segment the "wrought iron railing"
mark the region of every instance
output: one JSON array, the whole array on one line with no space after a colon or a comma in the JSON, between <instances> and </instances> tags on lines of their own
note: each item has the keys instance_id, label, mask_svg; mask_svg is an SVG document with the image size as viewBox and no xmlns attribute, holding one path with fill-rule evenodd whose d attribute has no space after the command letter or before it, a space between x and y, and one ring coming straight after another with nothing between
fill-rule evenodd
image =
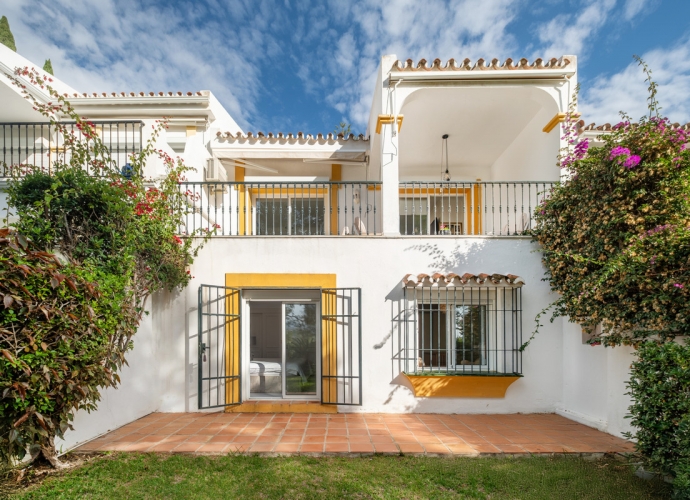
<instances>
[{"instance_id":1,"label":"wrought iron railing","mask_svg":"<svg viewBox=\"0 0 690 500\"><path fill-rule=\"evenodd\" d=\"M512 182L404 182L399 184L400 196L400 232L404 235L491 235L498 236L518 235L533 227L535 212L555 183L538 181Z\"/></svg>"},{"instance_id":2,"label":"wrought iron railing","mask_svg":"<svg viewBox=\"0 0 690 500\"><path fill-rule=\"evenodd\" d=\"M180 232L190 234L198 230L215 230L215 236L307 236L330 235L380 235L382 226L380 208L381 200L381 184L376 182L182 182L180 186L190 206Z\"/></svg>"},{"instance_id":3,"label":"wrought iron railing","mask_svg":"<svg viewBox=\"0 0 690 500\"><path fill-rule=\"evenodd\" d=\"M65 144L64 136L51 123L0 123L0 178L23 172L22 166L36 166L50 174L56 162L68 162L72 153L69 146ZM97 134L109 151L111 159L120 170L129 162L131 154L140 152L142 148L142 121L93 121ZM74 122L63 122L67 132L74 135L80 140L86 139Z\"/></svg>"}]
</instances>

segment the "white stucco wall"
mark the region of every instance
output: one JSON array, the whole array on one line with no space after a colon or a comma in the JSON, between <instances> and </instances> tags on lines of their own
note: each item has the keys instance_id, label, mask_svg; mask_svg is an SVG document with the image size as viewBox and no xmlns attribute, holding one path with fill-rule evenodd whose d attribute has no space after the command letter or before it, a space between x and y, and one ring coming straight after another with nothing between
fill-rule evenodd
<instances>
[{"instance_id":1,"label":"white stucco wall","mask_svg":"<svg viewBox=\"0 0 690 500\"><path fill-rule=\"evenodd\" d=\"M626 383L629 379L630 365L634 359L634 349L630 347L608 348L583 344L580 326L563 319L563 404L557 413L572 419L618 436L625 432L633 430L629 420L625 418L631 403L630 397L626 395Z\"/></svg>"},{"instance_id":2,"label":"white stucco wall","mask_svg":"<svg viewBox=\"0 0 690 500\"><path fill-rule=\"evenodd\" d=\"M160 406L161 365L159 356L158 331L154 326L156 314L145 317L138 331L134 337L134 349L127 354L128 365L119 372L121 383L117 388L109 388L101 391L101 399L95 412L78 411L73 422L74 430L66 432L64 440L55 440L58 451L67 451L98 436L115 429L157 410Z\"/></svg>"},{"instance_id":3,"label":"white stucco wall","mask_svg":"<svg viewBox=\"0 0 690 500\"><path fill-rule=\"evenodd\" d=\"M518 238L418 238L296 237L288 238L245 237L241 238L214 238L200 253L192 269L194 281L170 304L165 359L167 365L176 367L177 371L165 372L166 386L161 411L197 411L197 289L200 284L224 285L225 273L257 272L270 273L336 273L338 287L362 287L364 405L360 407L341 407L342 411L388 412L464 412L471 413L554 412L562 400L561 323L548 324L523 355L524 376L510 387L505 399L416 399L405 386L397 384L392 358L392 311L402 298L401 279L407 272L510 273L521 275L527 283L523 288L524 339L532 332L532 319L552 298L546 284L541 281L542 271L538 255L528 239Z\"/></svg>"}]
</instances>

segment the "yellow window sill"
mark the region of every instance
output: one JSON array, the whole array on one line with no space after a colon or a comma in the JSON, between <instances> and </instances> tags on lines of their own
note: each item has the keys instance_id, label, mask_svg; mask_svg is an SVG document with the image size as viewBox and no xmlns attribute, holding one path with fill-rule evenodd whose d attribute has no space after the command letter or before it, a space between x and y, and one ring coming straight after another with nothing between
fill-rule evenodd
<instances>
[{"instance_id":1,"label":"yellow window sill","mask_svg":"<svg viewBox=\"0 0 690 500\"><path fill-rule=\"evenodd\" d=\"M410 382L415 397L475 398L504 398L508 387L521 377L516 375L501 376L497 375L457 375L453 374L423 375L403 374Z\"/></svg>"}]
</instances>

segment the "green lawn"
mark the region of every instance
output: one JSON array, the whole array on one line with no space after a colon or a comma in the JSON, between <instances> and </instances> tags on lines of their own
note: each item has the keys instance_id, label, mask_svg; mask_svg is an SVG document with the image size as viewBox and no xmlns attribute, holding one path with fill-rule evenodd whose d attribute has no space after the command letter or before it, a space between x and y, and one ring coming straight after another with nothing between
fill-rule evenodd
<instances>
[{"instance_id":1,"label":"green lawn","mask_svg":"<svg viewBox=\"0 0 690 500\"><path fill-rule=\"evenodd\" d=\"M521 499L636 499L669 498L669 490L663 483L643 481L633 475L629 466L613 460L589 461L573 458L438 458L412 457L312 458L308 457L266 458L255 456L205 456L138 454L115 454L96 459L77 469L16 494L13 498L29 499L86 498L91 499L178 498L193 499L258 498L265 499L302 498L306 499L367 498L413 499L434 498Z\"/></svg>"}]
</instances>

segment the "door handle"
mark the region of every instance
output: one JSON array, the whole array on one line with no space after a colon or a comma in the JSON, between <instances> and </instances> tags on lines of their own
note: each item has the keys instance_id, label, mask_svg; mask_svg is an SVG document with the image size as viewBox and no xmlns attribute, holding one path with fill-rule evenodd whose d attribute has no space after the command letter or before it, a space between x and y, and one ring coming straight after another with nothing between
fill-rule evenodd
<instances>
[{"instance_id":1,"label":"door handle","mask_svg":"<svg viewBox=\"0 0 690 500\"><path fill-rule=\"evenodd\" d=\"M207 361L206 354L206 344L201 342L200 349L202 356L203 362L205 362Z\"/></svg>"}]
</instances>

